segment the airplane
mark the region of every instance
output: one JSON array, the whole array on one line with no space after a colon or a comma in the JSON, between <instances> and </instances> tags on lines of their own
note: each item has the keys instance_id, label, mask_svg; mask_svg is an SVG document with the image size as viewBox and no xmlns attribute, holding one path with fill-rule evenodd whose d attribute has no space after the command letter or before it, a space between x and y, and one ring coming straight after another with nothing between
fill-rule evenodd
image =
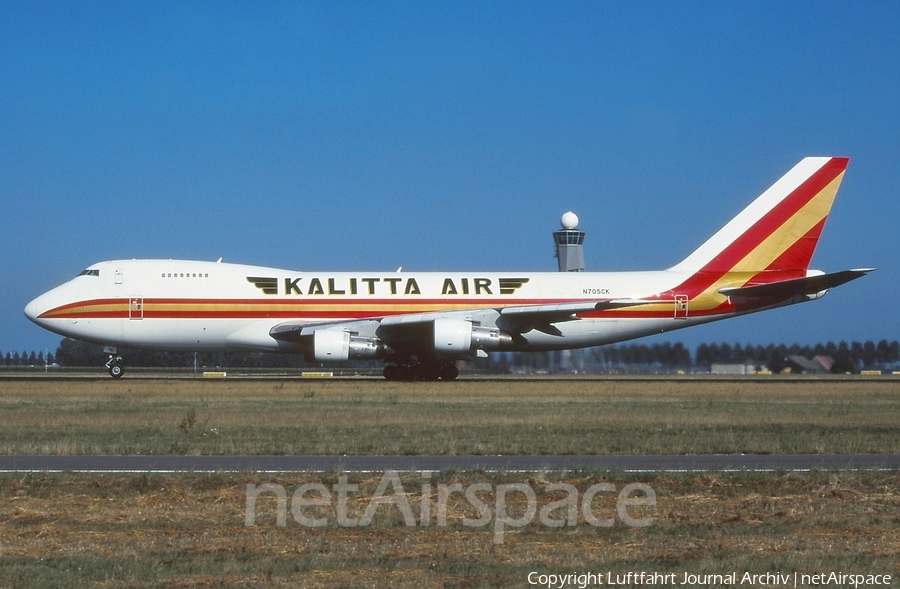
<instances>
[{"instance_id":1,"label":"airplane","mask_svg":"<svg viewBox=\"0 0 900 589\"><path fill-rule=\"evenodd\" d=\"M321 363L363 359L383 360L383 376L390 380L453 380L458 376L457 359L486 356L491 351L543 351L581 348L608 344L821 298L829 290L875 270L864 268L825 273L808 267L849 161L846 157L806 157L682 261L665 270L630 272L305 272L219 262L156 259L104 261L91 265L75 278L33 299L23 311L37 325L64 336L105 345L109 375L118 378L125 372L118 347L190 351L258 351L302 354L308 361Z\"/></svg>"}]
</instances>

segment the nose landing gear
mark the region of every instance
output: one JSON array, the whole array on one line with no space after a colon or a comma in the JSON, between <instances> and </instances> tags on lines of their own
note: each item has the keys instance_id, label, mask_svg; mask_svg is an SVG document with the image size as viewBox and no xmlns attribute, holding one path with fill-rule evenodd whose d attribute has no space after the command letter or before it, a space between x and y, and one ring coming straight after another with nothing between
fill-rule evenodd
<instances>
[{"instance_id":1,"label":"nose landing gear","mask_svg":"<svg viewBox=\"0 0 900 589\"><path fill-rule=\"evenodd\" d=\"M114 348L105 348L104 351L109 354L109 358L105 365L108 370L111 377L116 378L121 378L124 373L123 358L117 354L117 350Z\"/></svg>"}]
</instances>

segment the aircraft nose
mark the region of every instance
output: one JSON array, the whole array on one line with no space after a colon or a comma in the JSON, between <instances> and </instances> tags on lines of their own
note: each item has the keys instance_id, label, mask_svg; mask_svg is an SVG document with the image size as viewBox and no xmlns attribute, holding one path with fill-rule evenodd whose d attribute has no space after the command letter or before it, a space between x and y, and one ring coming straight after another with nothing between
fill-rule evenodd
<instances>
[{"instance_id":1,"label":"aircraft nose","mask_svg":"<svg viewBox=\"0 0 900 589\"><path fill-rule=\"evenodd\" d=\"M28 303L24 309L24 313L28 319L35 323L39 323L39 316L47 310L46 299L43 295L41 295Z\"/></svg>"}]
</instances>

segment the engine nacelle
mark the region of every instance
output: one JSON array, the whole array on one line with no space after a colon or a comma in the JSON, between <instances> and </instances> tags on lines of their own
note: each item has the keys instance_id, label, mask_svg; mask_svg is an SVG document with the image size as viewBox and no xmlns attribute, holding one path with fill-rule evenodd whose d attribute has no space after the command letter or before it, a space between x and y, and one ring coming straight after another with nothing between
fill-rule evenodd
<instances>
[{"instance_id":1,"label":"engine nacelle","mask_svg":"<svg viewBox=\"0 0 900 589\"><path fill-rule=\"evenodd\" d=\"M348 331L320 329L315 331L308 339L308 345L311 349L307 352L306 357L317 362L338 362L350 359L369 358L376 358L382 354L384 348L377 341L353 336Z\"/></svg>"},{"instance_id":2,"label":"engine nacelle","mask_svg":"<svg viewBox=\"0 0 900 589\"><path fill-rule=\"evenodd\" d=\"M498 349L512 344L512 337L496 328L474 326L471 322L461 319L438 319L433 322L433 341L434 351L438 353L459 353L464 354L480 349Z\"/></svg>"}]
</instances>

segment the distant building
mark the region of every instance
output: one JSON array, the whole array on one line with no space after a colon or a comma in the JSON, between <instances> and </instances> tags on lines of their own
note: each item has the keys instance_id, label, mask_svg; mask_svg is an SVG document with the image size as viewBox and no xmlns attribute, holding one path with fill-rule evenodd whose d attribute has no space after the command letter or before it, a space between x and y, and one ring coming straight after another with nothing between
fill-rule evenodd
<instances>
[{"instance_id":1,"label":"distant building","mask_svg":"<svg viewBox=\"0 0 900 589\"><path fill-rule=\"evenodd\" d=\"M711 364L710 371L713 374L728 375L735 375L756 374L768 371L764 368L759 367L753 364Z\"/></svg>"},{"instance_id":2,"label":"distant building","mask_svg":"<svg viewBox=\"0 0 900 589\"><path fill-rule=\"evenodd\" d=\"M834 364L834 359L829 356L819 355L815 357L814 356L813 361L819 363L823 368L825 372L831 372L832 368Z\"/></svg>"},{"instance_id":3,"label":"distant building","mask_svg":"<svg viewBox=\"0 0 900 589\"><path fill-rule=\"evenodd\" d=\"M817 374L830 372L834 362L833 358L826 356L816 356L812 360L798 355L789 356L784 360L785 364L784 372L807 374Z\"/></svg>"}]
</instances>

